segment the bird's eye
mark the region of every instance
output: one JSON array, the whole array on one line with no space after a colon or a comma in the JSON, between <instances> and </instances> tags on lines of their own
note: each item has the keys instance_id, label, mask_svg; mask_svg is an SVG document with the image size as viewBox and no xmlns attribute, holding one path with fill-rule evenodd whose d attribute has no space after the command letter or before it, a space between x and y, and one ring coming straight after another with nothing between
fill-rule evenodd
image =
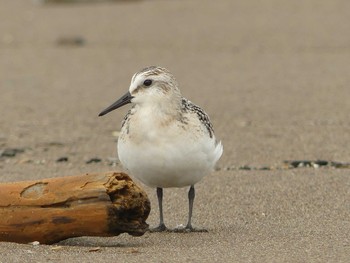
<instances>
[{"instance_id":1,"label":"bird's eye","mask_svg":"<svg viewBox=\"0 0 350 263\"><path fill-rule=\"evenodd\" d=\"M152 84L152 80L150 79L146 79L143 84L146 86L150 86Z\"/></svg>"}]
</instances>

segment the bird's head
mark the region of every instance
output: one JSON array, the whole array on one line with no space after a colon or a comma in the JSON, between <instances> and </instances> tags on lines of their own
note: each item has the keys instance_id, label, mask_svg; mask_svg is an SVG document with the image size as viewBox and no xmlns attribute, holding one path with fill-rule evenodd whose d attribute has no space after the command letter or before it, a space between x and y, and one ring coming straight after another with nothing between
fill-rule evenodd
<instances>
[{"instance_id":1,"label":"bird's head","mask_svg":"<svg viewBox=\"0 0 350 263\"><path fill-rule=\"evenodd\" d=\"M160 67L156 66L152 66L143 69L133 75L129 89L129 91L119 99L100 113L99 116L102 116L113 110L118 108L126 104L131 103L142 105L159 105L168 103L176 103L181 100L181 96L176 79L167 69Z\"/></svg>"}]
</instances>

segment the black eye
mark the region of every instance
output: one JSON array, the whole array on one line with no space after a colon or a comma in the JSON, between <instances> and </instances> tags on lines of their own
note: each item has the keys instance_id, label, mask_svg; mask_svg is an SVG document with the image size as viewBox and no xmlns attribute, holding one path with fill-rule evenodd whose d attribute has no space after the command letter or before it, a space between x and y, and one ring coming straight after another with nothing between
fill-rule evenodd
<instances>
[{"instance_id":1,"label":"black eye","mask_svg":"<svg viewBox=\"0 0 350 263\"><path fill-rule=\"evenodd\" d=\"M152 84L152 80L148 79L146 79L143 84L146 86L150 86Z\"/></svg>"}]
</instances>

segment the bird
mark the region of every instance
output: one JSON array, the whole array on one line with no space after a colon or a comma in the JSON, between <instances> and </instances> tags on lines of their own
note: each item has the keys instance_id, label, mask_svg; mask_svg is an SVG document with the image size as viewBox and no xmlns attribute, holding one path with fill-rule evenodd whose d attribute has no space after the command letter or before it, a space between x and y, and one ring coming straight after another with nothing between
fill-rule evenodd
<instances>
[{"instance_id":1,"label":"bird","mask_svg":"<svg viewBox=\"0 0 350 263\"><path fill-rule=\"evenodd\" d=\"M133 104L122 121L121 130L118 138L117 149L119 159L123 167L127 170L136 178L146 185L156 189L159 209L159 225L151 230L155 232L170 231L164 223L163 210L163 188L176 188L189 187L188 196L189 208L187 225L182 230L189 232L200 231L202 230L192 227L192 220L193 206L195 195L195 185L205 176L211 173L223 152L222 142L216 139L213 127L208 115L203 109L182 96L178 83L173 74L168 70L159 66L149 66L132 75L129 91L101 112L98 116L102 116L129 103Z\"/></svg>"}]
</instances>

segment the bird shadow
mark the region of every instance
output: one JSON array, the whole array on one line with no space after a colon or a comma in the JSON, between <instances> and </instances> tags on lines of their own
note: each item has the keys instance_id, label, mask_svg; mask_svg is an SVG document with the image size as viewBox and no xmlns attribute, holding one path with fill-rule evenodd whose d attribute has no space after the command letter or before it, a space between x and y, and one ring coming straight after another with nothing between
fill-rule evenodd
<instances>
[{"instance_id":1,"label":"bird shadow","mask_svg":"<svg viewBox=\"0 0 350 263\"><path fill-rule=\"evenodd\" d=\"M55 244L56 245L60 246L81 247L109 247L130 248L136 248L144 246L141 241L136 239L135 238L134 243L132 239L126 240L122 240L118 239L115 237L78 237L74 238L70 238L65 240L63 240Z\"/></svg>"}]
</instances>

